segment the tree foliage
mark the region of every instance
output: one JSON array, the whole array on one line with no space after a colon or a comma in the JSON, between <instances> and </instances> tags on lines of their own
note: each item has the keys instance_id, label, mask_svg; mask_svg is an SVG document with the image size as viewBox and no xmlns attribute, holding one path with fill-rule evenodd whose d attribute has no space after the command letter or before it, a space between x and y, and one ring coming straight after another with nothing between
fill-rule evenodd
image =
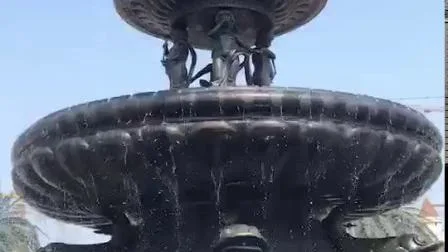
<instances>
[{"instance_id":1,"label":"tree foliage","mask_svg":"<svg viewBox=\"0 0 448 252\"><path fill-rule=\"evenodd\" d=\"M39 248L38 229L37 227L24 218L23 214L24 206L23 202L12 195L8 195L0 194L0 252L34 252Z\"/></svg>"}]
</instances>

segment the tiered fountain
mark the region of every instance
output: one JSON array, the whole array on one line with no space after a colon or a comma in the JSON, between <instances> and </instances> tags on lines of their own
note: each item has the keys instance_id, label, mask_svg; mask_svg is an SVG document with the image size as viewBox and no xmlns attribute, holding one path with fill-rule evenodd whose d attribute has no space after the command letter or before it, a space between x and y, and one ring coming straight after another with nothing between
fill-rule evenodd
<instances>
[{"instance_id":1,"label":"tiered fountain","mask_svg":"<svg viewBox=\"0 0 448 252\"><path fill-rule=\"evenodd\" d=\"M344 228L350 221L400 207L422 195L440 175L442 167L440 155L442 140L438 130L423 115L402 105L385 100L345 93L297 88L270 87L275 74L275 55L269 48L273 38L303 25L315 17L325 6L327 0L115 0L116 9L124 20L139 30L170 42L165 44L162 63L170 80L170 90L118 97L79 105L56 112L40 120L19 137L12 150L14 188L32 206L52 218L95 229L97 233L108 234L112 238L108 243L90 245L50 244L41 251L186 252L201 252L378 251L433 251L439 244L425 244L412 235L379 239L357 239L348 235ZM195 73L196 55L195 48L212 50L212 63ZM239 72L244 72L246 86L236 86L236 77ZM189 88L197 80L201 87ZM187 68L187 60L190 56L191 65Z\"/></svg>"}]
</instances>

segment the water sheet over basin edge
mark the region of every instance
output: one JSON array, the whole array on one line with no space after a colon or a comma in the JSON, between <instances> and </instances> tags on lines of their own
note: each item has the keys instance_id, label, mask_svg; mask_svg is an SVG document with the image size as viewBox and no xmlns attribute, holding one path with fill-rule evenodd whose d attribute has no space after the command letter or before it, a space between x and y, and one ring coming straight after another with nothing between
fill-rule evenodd
<instances>
[{"instance_id":1,"label":"water sheet over basin edge","mask_svg":"<svg viewBox=\"0 0 448 252\"><path fill-rule=\"evenodd\" d=\"M120 197L119 191L125 189L120 181L104 180L93 184L81 173L73 175L88 164L95 167L96 177L112 178L114 173L123 175L123 168L131 181L136 181L136 174L142 175L141 171L132 172L131 164L138 164L138 153L144 152L145 161L154 160L163 169L171 168L170 160L165 168L160 165L162 160L172 158L167 150L174 145L179 154L174 154L175 159L201 161L207 154L207 148L202 152L187 152L201 147L201 140L224 133L235 136L223 143L227 150L236 150L243 145L249 148L246 156L261 156L268 151L272 157L264 162L273 162L275 156L284 155L290 151L312 154L311 147L319 139L323 147L310 158L300 154L286 160L291 164L298 163L303 167L314 167L329 166L333 151L345 147L351 150L337 156L337 165L346 162L346 174L354 174L350 167L364 167L363 175L357 173L360 184L366 184L368 188L359 187L353 195L366 198L362 203L346 199L346 195L336 195L347 205L346 214L356 216L388 207L392 208L415 198L428 188L439 175L441 167L439 153L441 146L441 138L434 125L421 114L404 106L375 98L321 90L272 88L237 88L219 89L197 89L139 94L84 104L54 113L39 121L22 135L15 144L13 155L15 188L34 206L52 217L79 224L96 225L107 222L92 196L95 191L104 194L104 202L116 204L126 200L126 193ZM235 165L226 176L235 177L241 167L258 167L263 162L245 159L222 148L222 154L234 160ZM109 166L115 168L107 170L101 166L107 157L118 156L126 152L129 158L126 163L119 158L110 161ZM409 186L406 196L400 186L390 191L392 195L383 195L386 184ZM183 167L177 167L182 181L183 177L191 177L191 170L185 162ZM180 183L181 187L189 188L205 179L195 174L196 181ZM366 145L375 141L382 147L382 151ZM149 144L139 146L139 138L145 138ZM356 164L354 154L365 155ZM284 176L294 173L293 168L284 170ZM273 151L268 148L273 143L277 144L277 150ZM153 156L158 150L164 150L161 157ZM393 181L385 179L392 171L394 175ZM335 181L334 186L344 187L342 181ZM365 164L376 169L372 180L372 171ZM248 139L253 139L256 144L244 143ZM378 198L366 199L373 192ZM300 186L312 182L302 179ZM263 145L267 148L260 150L254 147ZM157 144L150 144L151 140L159 139ZM305 146L303 139L311 140ZM84 162L83 155L90 158ZM314 186L326 184L321 181ZM146 174L147 179L155 174ZM158 187L164 184L154 182ZM371 155L373 160L366 160Z\"/></svg>"}]
</instances>

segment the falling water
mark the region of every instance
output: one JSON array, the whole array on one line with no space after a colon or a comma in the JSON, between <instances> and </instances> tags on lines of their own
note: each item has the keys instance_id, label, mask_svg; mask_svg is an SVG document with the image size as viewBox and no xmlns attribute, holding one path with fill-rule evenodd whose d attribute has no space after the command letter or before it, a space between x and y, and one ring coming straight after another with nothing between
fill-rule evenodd
<instances>
[{"instance_id":1,"label":"falling water","mask_svg":"<svg viewBox=\"0 0 448 252\"><path fill-rule=\"evenodd\" d=\"M100 205L100 202L97 189L93 174L91 173L93 172L89 172L92 187L95 200L97 205Z\"/></svg>"},{"instance_id":2,"label":"falling water","mask_svg":"<svg viewBox=\"0 0 448 252\"><path fill-rule=\"evenodd\" d=\"M314 164L316 172L313 175L314 184L316 184L317 186L318 181L324 178L327 172L327 164L328 162L327 157L322 157L324 150L325 146L321 143L321 140L317 139L316 140L316 157L318 158L315 158L317 164Z\"/></svg>"},{"instance_id":3,"label":"falling water","mask_svg":"<svg viewBox=\"0 0 448 252\"><path fill-rule=\"evenodd\" d=\"M171 173L168 179L167 180L168 184L167 186L170 191L171 195L173 195L174 201L175 212L175 216L176 234L178 245L177 251L179 251L181 244L181 233L180 229L182 220L182 211L179 200L179 188L177 176L177 169L172 145L170 145L169 150L171 161L172 166L171 167Z\"/></svg>"},{"instance_id":4,"label":"falling water","mask_svg":"<svg viewBox=\"0 0 448 252\"><path fill-rule=\"evenodd\" d=\"M385 195L387 195L390 190L390 184L393 178L394 179L397 174L398 176L412 156L412 151L409 151L409 148L405 155L404 154L397 158L397 161L395 165L397 167L393 173L389 174L389 176L387 177L384 189L384 193L381 194L381 200L385 200ZM419 145L417 145L414 149L413 151L418 151L419 147ZM402 197L404 196L404 192L400 192L402 193Z\"/></svg>"},{"instance_id":5,"label":"falling water","mask_svg":"<svg viewBox=\"0 0 448 252\"><path fill-rule=\"evenodd\" d=\"M313 210L316 206L312 205L314 204L312 194L314 189L312 187L308 186L306 190L306 198L308 201L308 205L306 221L306 227L304 231L306 232L306 235L310 235L309 234L312 230L312 226L313 218L312 214Z\"/></svg>"},{"instance_id":6,"label":"falling water","mask_svg":"<svg viewBox=\"0 0 448 252\"><path fill-rule=\"evenodd\" d=\"M348 199L351 200L357 193L359 185L360 177L360 170L364 170L359 168L358 164L356 164L353 169L354 169L351 175L351 181L349 190L349 194Z\"/></svg>"},{"instance_id":7,"label":"falling water","mask_svg":"<svg viewBox=\"0 0 448 252\"><path fill-rule=\"evenodd\" d=\"M407 194L405 188L406 190L406 186L402 186L401 188L400 195L400 205L404 205L405 201L404 203L405 197Z\"/></svg>"},{"instance_id":8,"label":"falling water","mask_svg":"<svg viewBox=\"0 0 448 252\"><path fill-rule=\"evenodd\" d=\"M387 177L384 188L383 187L383 191L380 195L379 203L380 202L385 202L386 198L386 195L388 195L390 188L390 183L394 177L395 173L392 175Z\"/></svg>"},{"instance_id":9,"label":"falling water","mask_svg":"<svg viewBox=\"0 0 448 252\"><path fill-rule=\"evenodd\" d=\"M356 146L359 146L360 136L361 132L357 129L351 129L347 134L347 138L351 139L349 149L354 155L350 157L349 165L353 167L353 170L350 175L350 181L348 195L348 200L352 200L357 193L359 185L360 177L361 172L366 169L366 165L364 162L364 160L359 157L359 153Z\"/></svg>"},{"instance_id":10,"label":"falling water","mask_svg":"<svg viewBox=\"0 0 448 252\"><path fill-rule=\"evenodd\" d=\"M135 182L129 175L125 175L123 179L124 192L125 191L127 196L125 214L129 221L131 225L136 226L141 225L143 222L142 211L142 207L140 199L140 195L137 184Z\"/></svg>"},{"instance_id":11,"label":"falling water","mask_svg":"<svg viewBox=\"0 0 448 252\"><path fill-rule=\"evenodd\" d=\"M266 187L266 173L265 168L266 170L265 164L263 161L260 166L261 174L261 183L262 189L264 192L263 203L261 207L262 214L264 222L267 219L266 206L268 202L268 193L269 193Z\"/></svg>"},{"instance_id":12,"label":"falling water","mask_svg":"<svg viewBox=\"0 0 448 252\"><path fill-rule=\"evenodd\" d=\"M266 178L265 169L265 164L263 161L260 166L261 178L261 184L264 185L265 183Z\"/></svg>"},{"instance_id":13,"label":"falling water","mask_svg":"<svg viewBox=\"0 0 448 252\"><path fill-rule=\"evenodd\" d=\"M318 246L317 242L313 241L312 244L312 252L318 252Z\"/></svg>"},{"instance_id":14,"label":"falling water","mask_svg":"<svg viewBox=\"0 0 448 252\"><path fill-rule=\"evenodd\" d=\"M220 203L221 189L222 184L223 180L223 168L224 167L221 166L217 167L212 167L211 170L211 178L214 186L215 198L215 208L218 214L218 217L219 223L222 223L222 216Z\"/></svg>"},{"instance_id":15,"label":"falling water","mask_svg":"<svg viewBox=\"0 0 448 252\"><path fill-rule=\"evenodd\" d=\"M266 209L269 202L270 194L271 193L270 188L273 183L274 179L274 174L275 168L273 164L269 165L269 169L268 180L267 180L269 187L266 187L265 185L264 192L264 202L262 206L262 209L263 219L266 220L268 216L267 217L267 213ZM262 163L263 176L264 176L263 180L264 182L262 183L266 183L266 167L264 163Z\"/></svg>"}]
</instances>

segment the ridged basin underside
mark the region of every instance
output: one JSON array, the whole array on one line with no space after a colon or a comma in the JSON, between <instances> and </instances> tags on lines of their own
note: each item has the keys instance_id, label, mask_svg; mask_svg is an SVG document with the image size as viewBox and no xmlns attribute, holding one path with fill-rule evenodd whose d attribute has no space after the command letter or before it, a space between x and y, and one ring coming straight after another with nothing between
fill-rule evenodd
<instances>
[{"instance_id":1,"label":"ridged basin underside","mask_svg":"<svg viewBox=\"0 0 448 252\"><path fill-rule=\"evenodd\" d=\"M122 19L136 29L150 35L167 40L171 39L171 32L173 24L180 21L188 28L189 40L192 45L197 48L208 49L212 49L212 41L208 38L207 34L212 25L213 19L208 17L208 14L214 13L214 9L232 9L236 16L241 33L239 38L249 45L253 45L254 38L245 33L251 30L257 30L267 25L266 23L261 24L260 15L268 18L272 27L274 35L278 36L284 34L304 25L310 21L318 15L326 5L327 0L239 0L173 0L169 1L161 0L114 0L115 8Z\"/></svg>"},{"instance_id":2,"label":"ridged basin underside","mask_svg":"<svg viewBox=\"0 0 448 252\"><path fill-rule=\"evenodd\" d=\"M217 227L221 223L245 223L266 227L283 219L311 218L321 220L337 209L345 219L355 219L398 207L415 199L424 193L438 177L442 167L440 155L441 138L435 127L421 114L404 106L380 99L335 92L295 88L215 88L154 92L120 97L80 105L56 112L40 120L18 138L13 150L13 179L15 190L32 206L51 217L72 223L102 229L105 234L117 214L125 215L131 223L138 224L151 214L161 219L173 217L173 225L179 226L196 219L215 218Z\"/></svg>"}]
</instances>

